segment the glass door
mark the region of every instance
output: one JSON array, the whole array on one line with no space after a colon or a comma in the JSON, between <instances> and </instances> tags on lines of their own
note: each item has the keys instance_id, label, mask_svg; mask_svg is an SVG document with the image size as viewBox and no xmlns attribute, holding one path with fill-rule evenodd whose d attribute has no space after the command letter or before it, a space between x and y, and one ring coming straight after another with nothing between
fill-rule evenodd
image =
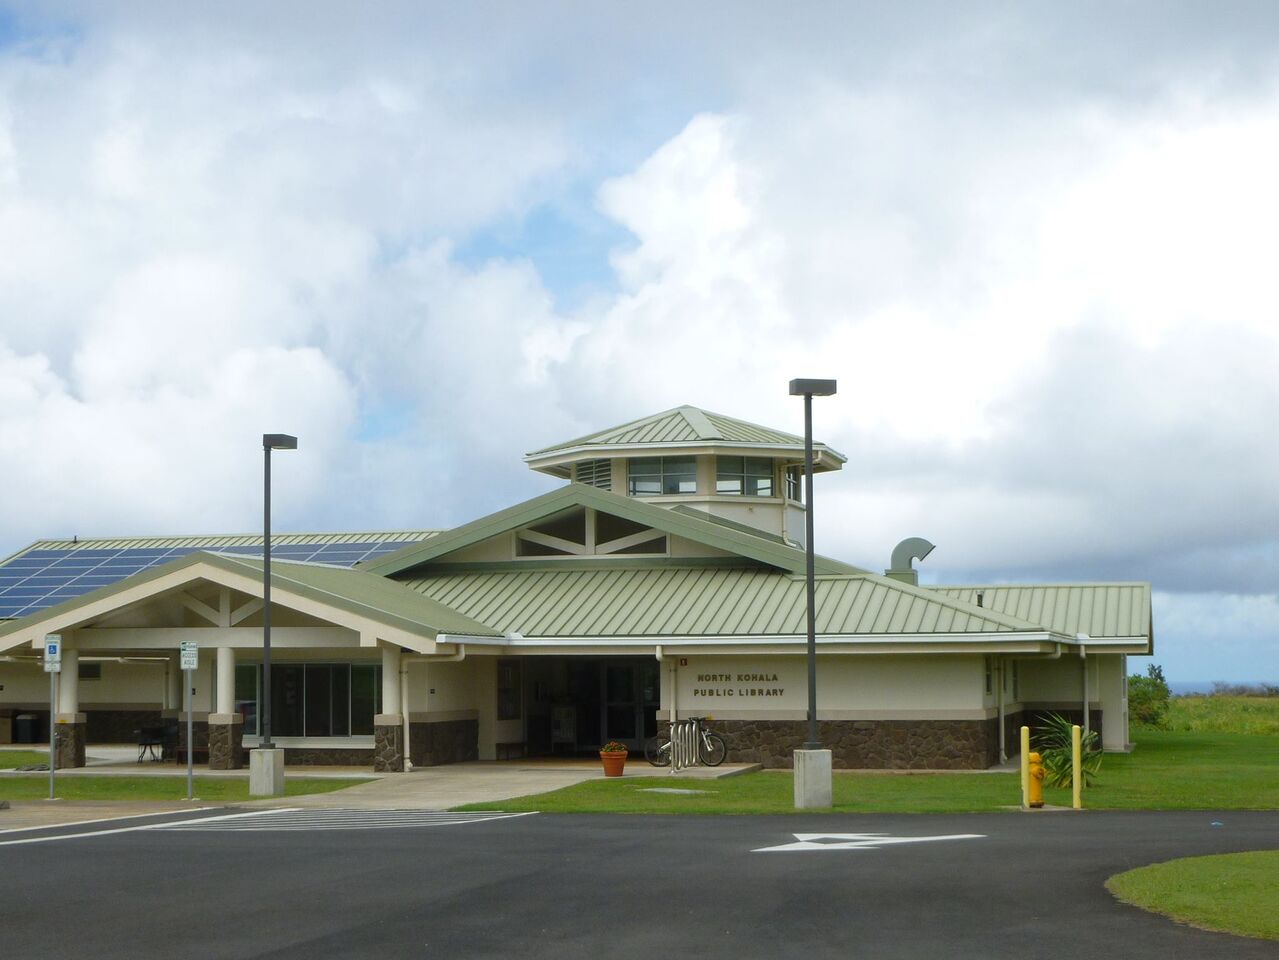
<instances>
[{"instance_id":1,"label":"glass door","mask_svg":"<svg viewBox=\"0 0 1279 960\"><path fill-rule=\"evenodd\" d=\"M634 664L608 662L603 672L604 690L603 701L604 741L617 740L628 746L632 751L642 749L640 734L642 721L639 714L640 701L637 689L637 670Z\"/></svg>"},{"instance_id":2,"label":"glass door","mask_svg":"<svg viewBox=\"0 0 1279 960\"><path fill-rule=\"evenodd\" d=\"M660 699L660 673L657 660L605 661L602 680L602 705L603 741L618 740L634 751L642 749L644 740L656 733L656 717Z\"/></svg>"}]
</instances>

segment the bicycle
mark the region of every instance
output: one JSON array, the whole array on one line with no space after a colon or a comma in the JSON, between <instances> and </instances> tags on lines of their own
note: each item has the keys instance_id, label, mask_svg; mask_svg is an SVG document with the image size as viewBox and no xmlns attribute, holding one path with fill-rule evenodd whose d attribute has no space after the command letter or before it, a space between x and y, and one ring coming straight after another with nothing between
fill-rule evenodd
<instances>
[{"instance_id":1,"label":"bicycle","mask_svg":"<svg viewBox=\"0 0 1279 960\"><path fill-rule=\"evenodd\" d=\"M707 766L715 767L723 763L727 754L727 745L722 737L709 731L703 724L713 718L711 716L687 718L695 723L699 742L698 752L700 761ZM645 757L651 765L658 767L670 766L672 759L672 744L669 737L653 736L645 742Z\"/></svg>"}]
</instances>

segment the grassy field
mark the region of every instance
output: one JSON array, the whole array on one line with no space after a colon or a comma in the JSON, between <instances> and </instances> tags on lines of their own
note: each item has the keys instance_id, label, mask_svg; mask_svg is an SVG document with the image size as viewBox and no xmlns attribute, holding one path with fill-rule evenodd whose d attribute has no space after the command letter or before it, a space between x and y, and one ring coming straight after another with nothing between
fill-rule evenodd
<instances>
[{"instance_id":1,"label":"grassy field","mask_svg":"<svg viewBox=\"0 0 1279 960\"><path fill-rule=\"evenodd\" d=\"M1227 733L1279 735L1279 697L1263 697L1211 695L1175 697L1169 701L1167 729L1178 732L1207 733Z\"/></svg>"},{"instance_id":2,"label":"grassy field","mask_svg":"<svg viewBox=\"0 0 1279 960\"><path fill-rule=\"evenodd\" d=\"M1119 900L1204 928L1279 941L1279 912L1275 908L1275 891L1279 889L1279 851L1264 851L1181 859L1143 867L1111 877L1106 886Z\"/></svg>"},{"instance_id":3,"label":"grassy field","mask_svg":"<svg viewBox=\"0 0 1279 960\"><path fill-rule=\"evenodd\" d=\"M48 754L27 750L0 750L0 770L13 769L23 766L46 763Z\"/></svg>"},{"instance_id":4,"label":"grassy field","mask_svg":"<svg viewBox=\"0 0 1279 960\"><path fill-rule=\"evenodd\" d=\"M77 776L65 776L56 780L56 796L66 800L157 801L180 800L186 797L186 776ZM194 795L204 801L232 802L250 799L248 778L196 777L194 781ZM15 801L45 799L48 795L48 779L46 775L0 777L0 799ZM363 779L291 778L285 780L285 795L291 796L334 791L367 781Z\"/></svg>"},{"instance_id":5,"label":"grassy field","mask_svg":"<svg viewBox=\"0 0 1279 960\"><path fill-rule=\"evenodd\" d=\"M1228 734L1192 734L1144 730L1134 736L1138 745L1132 754L1106 754L1098 783L1084 793L1084 806L1093 809L1279 809L1279 767L1273 760L1279 752L1279 736ZM755 814L794 813L792 776L786 771L765 771L720 780L698 781L658 774L651 778L591 781L557 791L489 804L472 805L462 809L538 810L545 812ZM872 773L840 773L834 777L834 812L993 812L1020 805L1019 777L1015 774L978 773L901 775ZM1047 804L1070 806L1069 790L1045 790ZM695 794L651 793L654 787L703 791Z\"/></svg>"}]
</instances>

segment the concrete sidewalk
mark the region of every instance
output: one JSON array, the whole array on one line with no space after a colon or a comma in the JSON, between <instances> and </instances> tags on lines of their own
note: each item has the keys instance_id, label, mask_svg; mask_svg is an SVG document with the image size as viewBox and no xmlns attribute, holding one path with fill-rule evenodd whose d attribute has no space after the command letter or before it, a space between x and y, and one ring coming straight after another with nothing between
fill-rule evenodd
<instances>
[{"instance_id":1,"label":"concrete sidewalk","mask_svg":"<svg viewBox=\"0 0 1279 960\"><path fill-rule=\"evenodd\" d=\"M348 809L400 809L443 810L468 803L493 802L559 789L589 780L605 779L598 760L532 761L479 761L418 768L408 773L384 775L378 780L330 793L252 801L236 806ZM698 767L677 774L643 763L627 763L624 779L643 777L663 777L673 784L731 776L760 769L759 764L725 764L716 768Z\"/></svg>"},{"instance_id":2,"label":"concrete sidewalk","mask_svg":"<svg viewBox=\"0 0 1279 960\"><path fill-rule=\"evenodd\" d=\"M366 768L287 766L285 778L374 778L334 792L235 802L235 807L272 808L444 810L467 803L494 802L554 790L590 780L605 779L598 758L550 758L513 761L478 761L419 768L407 773L375 774ZM16 804L12 810L0 811L0 831L115 817L141 816L211 806L227 806L226 802L209 803L193 802L33 801ZM90 747L87 767L58 772L58 777L109 776L180 777L186 768L172 763L136 763L136 747ZM759 764L724 764L717 768L697 767L674 774L667 768L652 767L641 758L628 760L623 779L658 777L674 785L692 780L717 779L761 769ZM195 775L247 778L249 770L213 771L197 764Z\"/></svg>"}]
</instances>

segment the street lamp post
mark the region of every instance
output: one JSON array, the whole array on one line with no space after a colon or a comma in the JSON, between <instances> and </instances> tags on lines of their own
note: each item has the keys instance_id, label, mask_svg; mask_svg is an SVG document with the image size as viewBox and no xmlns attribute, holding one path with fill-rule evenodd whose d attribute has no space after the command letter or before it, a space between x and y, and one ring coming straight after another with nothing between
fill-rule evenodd
<instances>
[{"instance_id":1,"label":"street lamp post","mask_svg":"<svg viewBox=\"0 0 1279 960\"><path fill-rule=\"evenodd\" d=\"M263 568L264 588L263 625L262 730L261 748L272 749L271 732L271 627L270 623L271 605L270 537L271 529L271 450L297 450L297 437L283 434L263 434L264 463L264 523Z\"/></svg>"},{"instance_id":2,"label":"street lamp post","mask_svg":"<svg viewBox=\"0 0 1279 960\"><path fill-rule=\"evenodd\" d=\"M794 379L789 384L790 396L804 396L805 438L805 539L807 622L808 718L809 724L808 739L795 757L795 803L797 808L831 806L830 753L822 750L818 736L816 694L815 583L812 412L812 397L836 394L836 380ZM812 753L811 757L802 755Z\"/></svg>"},{"instance_id":3,"label":"street lamp post","mask_svg":"<svg viewBox=\"0 0 1279 960\"><path fill-rule=\"evenodd\" d=\"M274 796L283 794L283 751L277 750L271 740L271 579L270 556L271 508L271 450L297 450L297 437L283 434L264 434L262 439L264 455L264 530L263 553L263 662L261 695L261 742L258 750L253 751L250 758L250 795Z\"/></svg>"}]
</instances>

